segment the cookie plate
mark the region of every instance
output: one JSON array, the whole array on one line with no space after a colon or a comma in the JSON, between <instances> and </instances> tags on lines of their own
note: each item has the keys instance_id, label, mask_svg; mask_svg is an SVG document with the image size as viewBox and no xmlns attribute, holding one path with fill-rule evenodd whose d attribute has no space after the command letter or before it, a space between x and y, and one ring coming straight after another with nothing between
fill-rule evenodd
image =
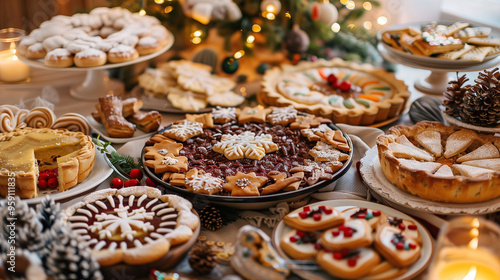
<instances>
[{"instance_id":1,"label":"cookie plate","mask_svg":"<svg viewBox=\"0 0 500 280\"><path fill-rule=\"evenodd\" d=\"M127 143L127 142L139 139L147 138L154 134L156 132L146 133L138 129L136 129L136 130L133 137L127 138L116 138L108 136L106 129L102 124L97 122L92 116L87 116L87 120L88 120L90 126L95 133L99 134L101 139L114 143Z\"/></svg>"},{"instance_id":2,"label":"cookie plate","mask_svg":"<svg viewBox=\"0 0 500 280\"><path fill-rule=\"evenodd\" d=\"M390 53L404 59L415 63L444 68L453 67L467 67L479 65L500 56L500 53L492 55L486 56L483 61L474 61L452 60L429 56L415 55L411 53L396 49L383 41L382 38L382 34L387 31L401 29L410 26L420 29L420 25L421 26L429 23L421 22L423 23L415 23L389 26L381 30L377 34L377 38L381 45ZM492 35L496 38L500 37L496 34ZM440 23L443 24L450 25L447 23ZM494 33L494 30L491 31Z\"/></svg>"},{"instance_id":3,"label":"cookie plate","mask_svg":"<svg viewBox=\"0 0 500 280\"><path fill-rule=\"evenodd\" d=\"M407 272L392 280L401 280L412 279L416 276L424 271L431 261L434 249L434 242L432 237L427 229L423 225L413 218L397 210L384 205L366 201L358 200L328 200L310 204L311 207L322 205L333 207L340 211L353 207L361 207L379 210L388 215L410 220L414 222L418 227L419 232L422 238L422 246L421 257L413 264L409 266ZM279 244L282 236L283 236L292 229L281 220L275 228L272 234L272 242L278 253L287 260L291 260L290 259L281 248ZM307 270L295 269L294 272L305 279L314 280L326 280L334 277L320 269L315 271L311 270Z\"/></svg>"},{"instance_id":4,"label":"cookie plate","mask_svg":"<svg viewBox=\"0 0 500 280\"><path fill-rule=\"evenodd\" d=\"M197 207L201 205L205 205L209 203L222 205L234 208L243 209L265 209L276 205L281 202L297 201L326 186L334 182L348 171L352 163L353 153L353 145L351 140L348 135L339 128L332 124L328 124L333 130L340 130L346 139L351 150L349 153L349 159L344 163L343 167L333 174L333 179L320 181L312 185L300 188L294 191L274 193L261 196L235 196L211 195L200 194L191 192L184 188L171 185L160 178L149 168L145 167L144 170L147 176L156 183L158 187L163 188L167 191L176 193L189 200ZM142 163L144 166L144 147L141 154ZM161 134L164 130L169 129L170 126L158 132Z\"/></svg>"}]
</instances>

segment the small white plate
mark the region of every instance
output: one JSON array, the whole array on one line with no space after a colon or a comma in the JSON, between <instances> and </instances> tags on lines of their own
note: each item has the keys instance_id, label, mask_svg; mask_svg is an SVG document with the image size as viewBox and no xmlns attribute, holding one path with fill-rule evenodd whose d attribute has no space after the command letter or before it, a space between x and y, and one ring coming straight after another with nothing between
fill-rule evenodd
<instances>
[{"instance_id":1,"label":"small white plate","mask_svg":"<svg viewBox=\"0 0 500 280\"><path fill-rule=\"evenodd\" d=\"M125 138L115 138L108 136L106 129L102 124L97 122L92 116L87 116L87 120L88 120L90 126L94 132L100 135L100 139L113 143L121 144L122 143L126 143L130 141L146 138L148 138L156 132L146 133L138 129L136 129L136 130L133 137ZM162 130L162 127L158 128Z\"/></svg>"},{"instance_id":2,"label":"small white plate","mask_svg":"<svg viewBox=\"0 0 500 280\"><path fill-rule=\"evenodd\" d=\"M98 149L94 152L96 153L94 165L89 175L85 180L74 187L68 190L63 192L59 192L56 190L47 189L45 190L40 190L37 198L29 199L23 199L23 201L31 205L40 203L44 197L48 195L57 202L73 198L82 194L95 188L110 176L114 171L109 167L104 158L104 154L100 153ZM116 151L112 146L108 146L108 151Z\"/></svg>"},{"instance_id":3,"label":"small white plate","mask_svg":"<svg viewBox=\"0 0 500 280\"><path fill-rule=\"evenodd\" d=\"M434 248L434 242L432 237L427 229L423 225L413 218L397 210L384 205L366 201L358 200L349 200L335 200L323 201L311 204L309 205L312 207L323 205L333 207L340 211L353 207L361 207L379 210L390 216L393 216L413 221L417 226L422 239L422 244L421 257L413 264L409 266L404 274L392 280L401 280L412 279L423 271L429 264L433 254ZM278 253L287 260L291 259L284 253L279 244L282 237L283 236L292 229L281 220L275 228L272 235L273 246L277 249ZM305 279L314 280L326 280L334 277L322 270L317 271L301 270L294 270L294 272Z\"/></svg>"}]
</instances>

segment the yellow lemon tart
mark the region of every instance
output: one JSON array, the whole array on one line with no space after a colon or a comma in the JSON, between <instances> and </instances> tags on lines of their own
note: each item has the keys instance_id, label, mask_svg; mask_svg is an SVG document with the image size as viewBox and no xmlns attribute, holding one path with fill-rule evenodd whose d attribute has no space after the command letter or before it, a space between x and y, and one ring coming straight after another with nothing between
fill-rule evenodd
<instances>
[{"instance_id":1,"label":"yellow lemon tart","mask_svg":"<svg viewBox=\"0 0 500 280\"><path fill-rule=\"evenodd\" d=\"M35 128L24 128L0 134L0 196L15 195L25 198L34 198L38 196L38 190L37 185L39 172L50 169L57 169L59 191L64 191L73 187L84 180L89 174L93 167L95 159L95 146L90 137L80 132L72 132L65 129Z\"/></svg>"}]
</instances>

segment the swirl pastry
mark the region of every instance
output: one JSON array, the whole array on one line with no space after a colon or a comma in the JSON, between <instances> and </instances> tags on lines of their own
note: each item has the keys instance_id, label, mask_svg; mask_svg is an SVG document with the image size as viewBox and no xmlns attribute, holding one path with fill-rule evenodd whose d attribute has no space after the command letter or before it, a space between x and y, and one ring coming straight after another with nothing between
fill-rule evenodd
<instances>
[{"instance_id":1,"label":"swirl pastry","mask_svg":"<svg viewBox=\"0 0 500 280\"><path fill-rule=\"evenodd\" d=\"M12 105L4 105L0 107L0 132L10 132L17 128L22 128L26 126L26 124L24 121L28 112L28 110L18 108Z\"/></svg>"},{"instance_id":2,"label":"swirl pastry","mask_svg":"<svg viewBox=\"0 0 500 280\"><path fill-rule=\"evenodd\" d=\"M26 122L27 126L34 128L51 128L53 125L56 118L54 113L49 108L45 107L37 107L33 109L27 114L25 122Z\"/></svg>"},{"instance_id":3,"label":"swirl pastry","mask_svg":"<svg viewBox=\"0 0 500 280\"><path fill-rule=\"evenodd\" d=\"M90 132L90 127L88 122L86 118L83 116L79 114L75 113L66 113L57 119L54 123L52 127L53 129L60 128L64 128L70 131L77 132L81 132L84 134L88 135Z\"/></svg>"}]
</instances>

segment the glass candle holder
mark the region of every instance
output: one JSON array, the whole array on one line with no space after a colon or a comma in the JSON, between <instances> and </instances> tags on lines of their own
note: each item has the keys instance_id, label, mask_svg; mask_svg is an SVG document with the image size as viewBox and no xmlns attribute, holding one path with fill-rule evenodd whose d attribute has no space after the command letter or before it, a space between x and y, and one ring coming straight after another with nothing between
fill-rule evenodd
<instances>
[{"instance_id":1,"label":"glass candle holder","mask_svg":"<svg viewBox=\"0 0 500 280\"><path fill-rule=\"evenodd\" d=\"M25 34L23 30L15 28L9 28L5 29L0 29L0 81L5 82L17 82L26 81L29 76L29 66L20 61L16 53L16 47L19 42Z\"/></svg>"},{"instance_id":2,"label":"glass candle holder","mask_svg":"<svg viewBox=\"0 0 500 280\"><path fill-rule=\"evenodd\" d=\"M482 218L465 216L451 220L443 229L438 238L437 249L432 262L429 272L428 280L496 280L500 279L500 226L491 221Z\"/></svg>"}]
</instances>

